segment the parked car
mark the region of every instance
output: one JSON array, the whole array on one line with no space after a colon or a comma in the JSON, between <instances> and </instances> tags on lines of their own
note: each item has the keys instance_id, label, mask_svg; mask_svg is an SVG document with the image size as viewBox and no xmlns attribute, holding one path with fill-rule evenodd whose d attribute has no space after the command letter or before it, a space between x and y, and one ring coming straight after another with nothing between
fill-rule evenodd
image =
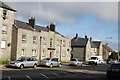
<instances>
[{"instance_id":1,"label":"parked car","mask_svg":"<svg viewBox=\"0 0 120 80\"><path fill-rule=\"evenodd\" d=\"M106 74L107 77L110 78L112 77L117 78L119 77L120 79L120 63L114 63L112 64L110 65L112 66L109 66L107 71Z\"/></svg>"},{"instance_id":2,"label":"parked car","mask_svg":"<svg viewBox=\"0 0 120 80\"><path fill-rule=\"evenodd\" d=\"M40 64L38 65L47 66L51 68L54 66L62 67L60 66L62 66L61 62L58 61L58 58L46 58L42 60L38 63Z\"/></svg>"},{"instance_id":3,"label":"parked car","mask_svg":"<svg viewBox=\"0 0 120 80\"><path fill-rule=\"evenodd\" d=\"M71 65L82 66L82 62L83 64L82 60L81 60L77 58L72 58L70 61L69 65Z\"/></svg>"},{"instance_id":4,"label":"parked car","mask_svg":"<svg viewBox=\"0 0 120 80\"><path fill-rule=\"evenodd\" d=\"M10 62L9 65L10 66L21 68L21 69L25 67L31 67L36 68L38 64L38 60L36 58L32 57L21 57L19 58L18 59L18 60Z\"/></svg>"},{"instance_id":5,"label":"parked car","mask_svg":"<svg viewBox=\"0 0 120 80\"><path fill-rule=\"evenodd\" d=\"M107 64L118 63L118 61L110 58L107 59Z\"/></svg>"}]
</instances>

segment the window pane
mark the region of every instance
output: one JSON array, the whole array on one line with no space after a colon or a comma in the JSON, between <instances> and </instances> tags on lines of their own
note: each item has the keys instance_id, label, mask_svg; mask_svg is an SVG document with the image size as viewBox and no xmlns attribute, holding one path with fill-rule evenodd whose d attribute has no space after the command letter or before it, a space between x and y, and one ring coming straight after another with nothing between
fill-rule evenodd
<instances>
[{"instance_id":1,"label":"window pane","mask_svg":"<svg viewBox=\"0 0 120 80\"><path fill-rule=\"evenodd\" d=\"M6 47L5 44L6 46L6 41L1 41L1 48L6 48Z\"/></svg>"},{"instance_id":2,"label":"window pane","mask_svg":"<svg viewBox=\"0 0 120 80\"><path fill-rule=\"evenodd\" d=\"M33 41L36 41L36 36L34 36L33 39Z\"/></svg>"},{"instance_id":3,"label":"window pane","mask_svg":"<svg viewBox=\"0 0 120 80\"><path fill-rule=\"evenodd\" d=\"M25 49L22 49L22 56L25 56Z\"/></svg>"},{"instance_id":4,"label":"window pane","mask_svg":"<svg viewBox=\"0 0 120 80\"><path fill-rule=\"evenodd\" d=\"M22 35L22 40L26 40L26 35Z\"/></svg>"},{"instance_id":5,"label":"window pane","mask_svg":"<svg viewBox=\"0 0 120 80\"><path fill-rule=\"evenodd\" d=\"M6 30L7 26L5 25L3 25L2 28L2 32L6 32Z\"/></svg>"},{"instance_id":6,"label":"window pane","mask_svg":"<svg viewBox=\"0 0 120 80\"><path fill-rule=\"evenodd\" d=\"M50 39L50 47L52 47L52 39Z\"/></svg>"},{"instance_id":7,"label":"window pane","mask_svg":"<svg viewBox=\"0 0 120 80\"><path fill-rule=\"evenodd\" d=\"M59 57L59 53L60 52L56 51L56 57Z\"/></svg>"},{"instance_id":8,"label":"window pane","mask_svg":"<svg viewBox=\"0 0 120 80\"><path fill-rule=\"evenodd\" d=\"M32 56L36 56L36 50L32 50Z\"/></svg>"}]
</instances>

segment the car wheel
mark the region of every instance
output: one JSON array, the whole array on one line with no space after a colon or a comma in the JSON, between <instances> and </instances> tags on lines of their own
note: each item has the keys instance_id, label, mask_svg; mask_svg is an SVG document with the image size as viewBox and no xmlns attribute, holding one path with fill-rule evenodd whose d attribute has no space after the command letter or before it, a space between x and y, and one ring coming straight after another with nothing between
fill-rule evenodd
<instances>
[{"instance_id":1,"label":"car wheel","mask_svg":"<svg viewBox=\"0 0 120 80\"><path fill-rule=\"evenodd\" d=\"M53 66L51 63L49 67L52 68Z\"/></svg>"},{"instance_id":2,"label":"car wheel","mask_svg":"<svg viewBox=\"0 0 120 80\"><path fill-rule=\"evenodd\" d=\"M59 64L59 68L60 67L63 65Z\"/></svg>"},{"instance_id":3,"label":"car wheel","mask_svg":"<svg viewBox=\"0 0 120 80\"><path fill-rule=\"evenodd\" d=\"M34 64L33 68L36 68L37 66L37 64Z\"/></svg>"},{"instance_id":4,"label":"car wheel","mask_svg":"<svg viewBox=\"0 0 120 80\"><path fill-rule=\"evenodd\" d=\"M82 64L81 65L82 67Z\"/></svg>"},{"instance_id":5,"label":"car wheel","mask_svg":"<svg viewBox=\"0 0 120 80\"><path fill-rule=\"evenodd\" d=\"M21 66L20 64L20 69L23 69L24 67L23 63Z\"/></svg>"},{"instance_id":6,"label":"car wheel","mask_svg":"<svg viewBox=\"0 0 120 80\"><path fill-rule=\"evenodd\" d=\"M79 66L79 63L77 63L77 66Z\"/></svg>"}]
</instances>

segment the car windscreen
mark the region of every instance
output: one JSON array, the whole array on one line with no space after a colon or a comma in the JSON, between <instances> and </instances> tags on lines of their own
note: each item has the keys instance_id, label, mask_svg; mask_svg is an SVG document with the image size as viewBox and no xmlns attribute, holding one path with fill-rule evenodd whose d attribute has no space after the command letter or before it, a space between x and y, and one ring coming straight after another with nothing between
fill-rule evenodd
<instances>
[{"instance_id":1,"label":"car windscreen","mask_svg":"<svg viewBox=\"0 0 120 80\"><path fill-rule=\"evenodd\" d=\"M25 58L23 57L19 58L15 61L25 61Z\"/></svg>"},{"instance_id":2,"label":"car windscreen","mask_svg":"<svg viewBox=\"0 0 120 80\"><path fill-rule=\"evenodd\" d=\"M71 61L76 61L76 59L71 59Z\"/></svg>"},{"instance_id":3,"label":"car windscreen","mask_svg":"<svg viewBox=\"0 0 120 80\"><path fill-rule=\"evenodd\" d=\"M98 58L96 57L91 57L91 60L96 60Z\"/></svg>"},{"instance_id":4,"label":"car windscreen","mask_svg":"<svg viewBox=\"0 0 120 80\"><path fill-rule=\"evenodd\" d=\"M45 60L50 60L50 58L44 58L46 59L42 59Z\"/></svg>"}]
</instances>

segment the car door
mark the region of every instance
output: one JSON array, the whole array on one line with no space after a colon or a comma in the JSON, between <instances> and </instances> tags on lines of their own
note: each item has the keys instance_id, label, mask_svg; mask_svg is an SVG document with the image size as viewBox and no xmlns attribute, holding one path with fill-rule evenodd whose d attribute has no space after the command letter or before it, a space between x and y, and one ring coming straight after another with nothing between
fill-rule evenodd
<instances>
[{"instance_id":1,"label":"car door","mask_svg":"<svg viewBox=\"0 0 120 80\"><path fill-rule=\"evenodd\" d=\"M57 66L58 64L56 57L55 59L54 57L51 61L51 63L54 65L52 66Z\"/></svg>"},{"instance_id":2,"label":"car door","mask_svg":"<svg viewBox=\"0 0 120 80\"><path fill-rule=\"evenodd\" d=\"M31 58L27 58L27 61L25 62L27 67L30 67L31 65Z\"/></svg>"},{"instance_id":3,"label":"car door","mask_svg":"<svg viewBox=\"0 0 120 80\"><path fill-rule=\"evenodd\" d=\"M37 64L37 60L35 58L31 58L30 66L34 66L32 65Z\"/></svg>"}]
</instances>

